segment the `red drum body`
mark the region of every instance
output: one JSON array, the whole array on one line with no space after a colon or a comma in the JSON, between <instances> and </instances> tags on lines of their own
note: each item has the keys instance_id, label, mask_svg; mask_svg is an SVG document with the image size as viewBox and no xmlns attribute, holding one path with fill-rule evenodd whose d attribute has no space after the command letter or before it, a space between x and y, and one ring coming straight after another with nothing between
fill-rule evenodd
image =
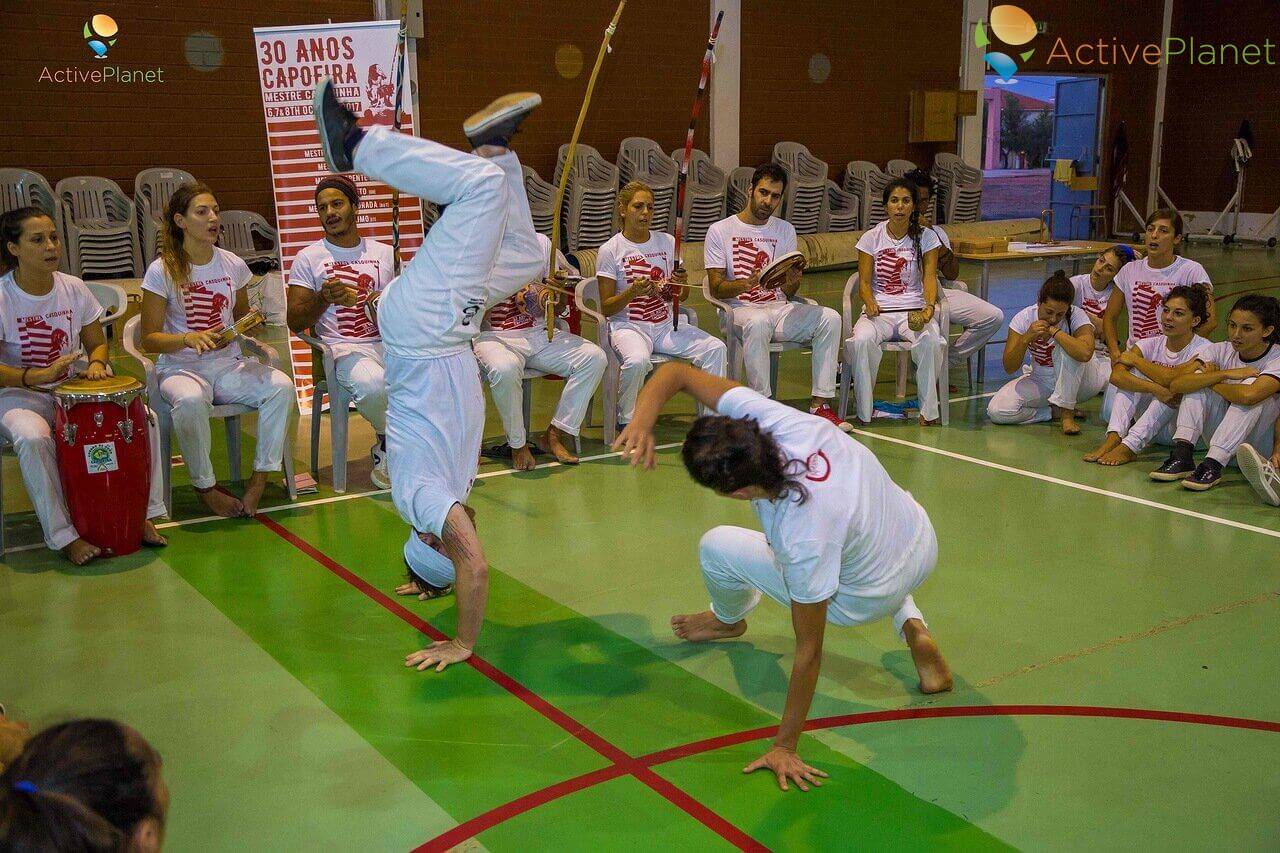
<instances>
[{"instance_id":1,"label":"red drum body","mask_svg":"<svg viewBox=\"0 0 1280 853\"><path fill-rule=\"evenodd\" d=\"M151 479L148 424L143 385L130 377L114 377L103 381L69 380L55 389L55 439L60 477L71 521L82 538L116 556L132 553L141 547Z\"/></svg>"}]
</instances>

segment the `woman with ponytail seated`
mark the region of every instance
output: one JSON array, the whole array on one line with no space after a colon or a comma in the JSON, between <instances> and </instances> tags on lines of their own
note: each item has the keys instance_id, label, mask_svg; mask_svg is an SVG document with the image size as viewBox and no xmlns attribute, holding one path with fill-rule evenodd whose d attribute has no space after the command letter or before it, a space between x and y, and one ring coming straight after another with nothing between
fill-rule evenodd
<instances>
[{"instance_id":1,"label":"woman with ponytail seated","mask_svg":"<svg viewBox=\"0 0 1280 853\"><path fill-rule=\"evenodd\" d=\"M1061 270L1042 284L1036 304L1023 309L1011 320L1003 358L1004 366L1008 374L1018 374L993 396L988 406L988 416L993 423L1021 425L1060 420L1064 435L1076 435L1080 432L1075 405L1097 395L1107 386L1110 376L1109 363L1093 359L1096 339L1094 327L1085 311L1074 303L1077 288Z\"/></svg>"},{"instance_id":2,"label":"woman with ponytail seated","mask_svg":"<svg viewBox=\"0 0 1280 853\"><path fill-rule=\"evenodd\" d=\"M937 270L940 241L933 229L921 229L916 206L916 185L904 178L892 179L882 194L888 219L863 234L857 243L862 314L852 331L853 365L857 419L864 427L872 420L875 382L882 356L882 344L893 341L910 341L920 403L919 421L923 425L937 424L940 418L937 378L944 339L935 315L939 296Z\"/></svg>"},{"instance_id":3,"label":"woman with ponytail seated","mask_svg":"<svg viewBox=\"0 0 1280 853\"><path fill-rule=\"evenodd\" d=\"M294 404L293 383L285 373L243 356L239 342L221 343L220 332L251 311L245 287L252 275L242 259L215 245L219 236L218 203L207 186L185 183L170 198L163 223L161 256L150 265L143 280L142 347L158 354L159 389L172 411L173 423L191 481L206 507L218 516L251 516L256 512L269 472L281 470L287 429ZM210 417L213 404L249 405L259 412L254 470L241 500L217 489L210 454Z\"/></svg>"},{"instance_id":4,"label":"woman with ponytail seated","mask_svg":"<svg viewBox=\"0 0 1280 853\"><path fill-rule=\"evenodd\" d=\"M112 720L84 719L53 726L34 736L13 763L0 776L0 849L16 851L134 851L148 853L161 850L169 799L159 754L137 731Z\"/></svg>"}]
</instances>

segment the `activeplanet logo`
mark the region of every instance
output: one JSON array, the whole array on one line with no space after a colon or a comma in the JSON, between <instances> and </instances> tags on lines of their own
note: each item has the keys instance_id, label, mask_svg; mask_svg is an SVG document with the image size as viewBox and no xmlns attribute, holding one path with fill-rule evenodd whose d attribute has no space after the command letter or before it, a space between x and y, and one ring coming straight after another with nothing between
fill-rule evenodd
<instances>
[{"instance_id":1,"label":"activeplanet logo","mask_svg":"<svg viewBox=\"0 0 1280 853\"><path fill-rule=\"evenodd\" d=\"M990 18L986 27L979 21L976 28L975 43L979 48L986 48L993 42L987 31L988 26L992 35L1008 45L1017 46L1026 45L1038 35L1037 24L1026 11L1017 6L1009 5L998 5L991 9ZM1010 82L1018 69L1017 62L1003 51L989 51L984 54L985 63L1005 82ZM1035 53L1034 48L1017 54L1024 62L1030 59Z\"/></svg>"},{"instance_id":2,"label":"activeplanet logo","mask_svg":"<svg viewBox=\"0 0 1280 853\"><path fill-rule=\"evenodd\" d=\"M83 36L97 59L103 59L107 55L109 48L115 45L119 29L118 24L111 16L104 14L96 14L89 20L84 23Z\"/></svg>"},{"instance_id":3,"label":"activeplanet logo","mask_svg":"<svg viewBox=\"0 0 1280 853\"><path fill-rule=\"evenodd\" d=\"M59 69L52 69L47 66L43 67L38 77L38 82L57 84L84 84L97 85L117 83L131 84L164 83L164 68L160 67L137 69L111 65L101 65L91 68L69 66ZM96 60L103 60L119 39L120 27L113 17L105 14L94 14L90 19L84 22L82 35Z\"/></svg>"}]
</instances>

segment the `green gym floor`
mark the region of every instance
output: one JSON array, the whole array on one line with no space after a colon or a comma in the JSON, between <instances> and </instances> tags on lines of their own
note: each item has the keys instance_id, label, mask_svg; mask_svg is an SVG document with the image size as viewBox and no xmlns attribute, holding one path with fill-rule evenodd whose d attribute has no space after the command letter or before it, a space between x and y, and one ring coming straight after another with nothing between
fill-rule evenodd
<instances>
[{"instance_id":1,"label":"green gym floor","mask_svg":"<svg viewBox=\"0 0 1280 853\"><path fill-rule=\"evenodd\" d=\"M320 491L249 521L205 520L181 475L169 547L77 568L37 546L8 554L0 578L0 702L36 726L78 715L116 716L139 728L162 753L171 794L169 850L211 850L610 849L1274 849L1280 845L1280 511L1260 504L1236 471L1207 495L1147 481L1163 450L1118 470L1079 461L1101 436L1096 399L1083 435L1068 440L1049 425L1019 428L984 425L983 398L953 401L948 429L880 422L856 435L930 512L941 544L939 567L916 597L955 673L955 691L930 698L917 693L911 657L888 623L828 631L822 672L801 754L831 777L821 789L781 794L768 774L740 775L764 749L783 707L793 641L787 611L765 601L741 640L702 647L677 642L667 626L670 615L706 607L695 551L702 532L717 524L755 525L748 505L715 497L687 480L674 445L693 415L686 405L663 418L659 470L643 475L622 465L588 428L584 464L516 474L486 463L471 498L491 566L491 598L477 659L438 675L403 668L402 656L454 627L455 600L395 599L405 529L386 494L368 492L367 464L353 464L351 492L335 497L323 468ZM1192 246L1223 294L1280 288L1275 251ZM1008 314L1030 302L1044 265L999 267L991 294ZM9 458L9 539L20 547L38 539ZM784 355L780 396L796 402L807 395L807 356ZM806 292L836 307L846 271L809 273ZM534 427L544 424L557 387L539 391ZM987 392L998 386L998 346L990 347ZM957 398L978 394L956 370ZM368 444L363 432L352 438L353 458ZM296 455L305 467L305 421ZM881 393L892 396L888 358ZM501 433L491 411L487 441Z\"/></svg>"}]
</instances>

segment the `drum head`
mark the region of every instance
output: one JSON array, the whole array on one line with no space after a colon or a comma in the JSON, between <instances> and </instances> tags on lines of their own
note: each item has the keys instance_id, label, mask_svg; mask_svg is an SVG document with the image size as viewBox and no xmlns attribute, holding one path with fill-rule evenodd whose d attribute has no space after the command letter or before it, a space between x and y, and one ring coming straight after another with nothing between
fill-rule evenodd
<instances>
[{"instance_id":1,"label":"drum head","mask_svg":"<svg viewBox=\"0 0 1280 853\"><path fill-rule=\"evenodd\" d=\"M140 381L130 376L115 376L95 381L82 378L76 378L65 381L54 389L54 394L79 396L88 395L110 395L137 390L143 387Z\"/></svg>"},{"instance_id":2,"label":"drum head","mask_svg":"<svg viewBox=\"0 0 1280 853\"><path fill-rule=\"evenodd\" d=\"M805 261L803 254L798 251L793 251L782 255L772 261L761 272L760 281L762 286L769 287L780 287L785 281L787 273L794 268L803 268Z\"/></svg>"}]
</instances>

